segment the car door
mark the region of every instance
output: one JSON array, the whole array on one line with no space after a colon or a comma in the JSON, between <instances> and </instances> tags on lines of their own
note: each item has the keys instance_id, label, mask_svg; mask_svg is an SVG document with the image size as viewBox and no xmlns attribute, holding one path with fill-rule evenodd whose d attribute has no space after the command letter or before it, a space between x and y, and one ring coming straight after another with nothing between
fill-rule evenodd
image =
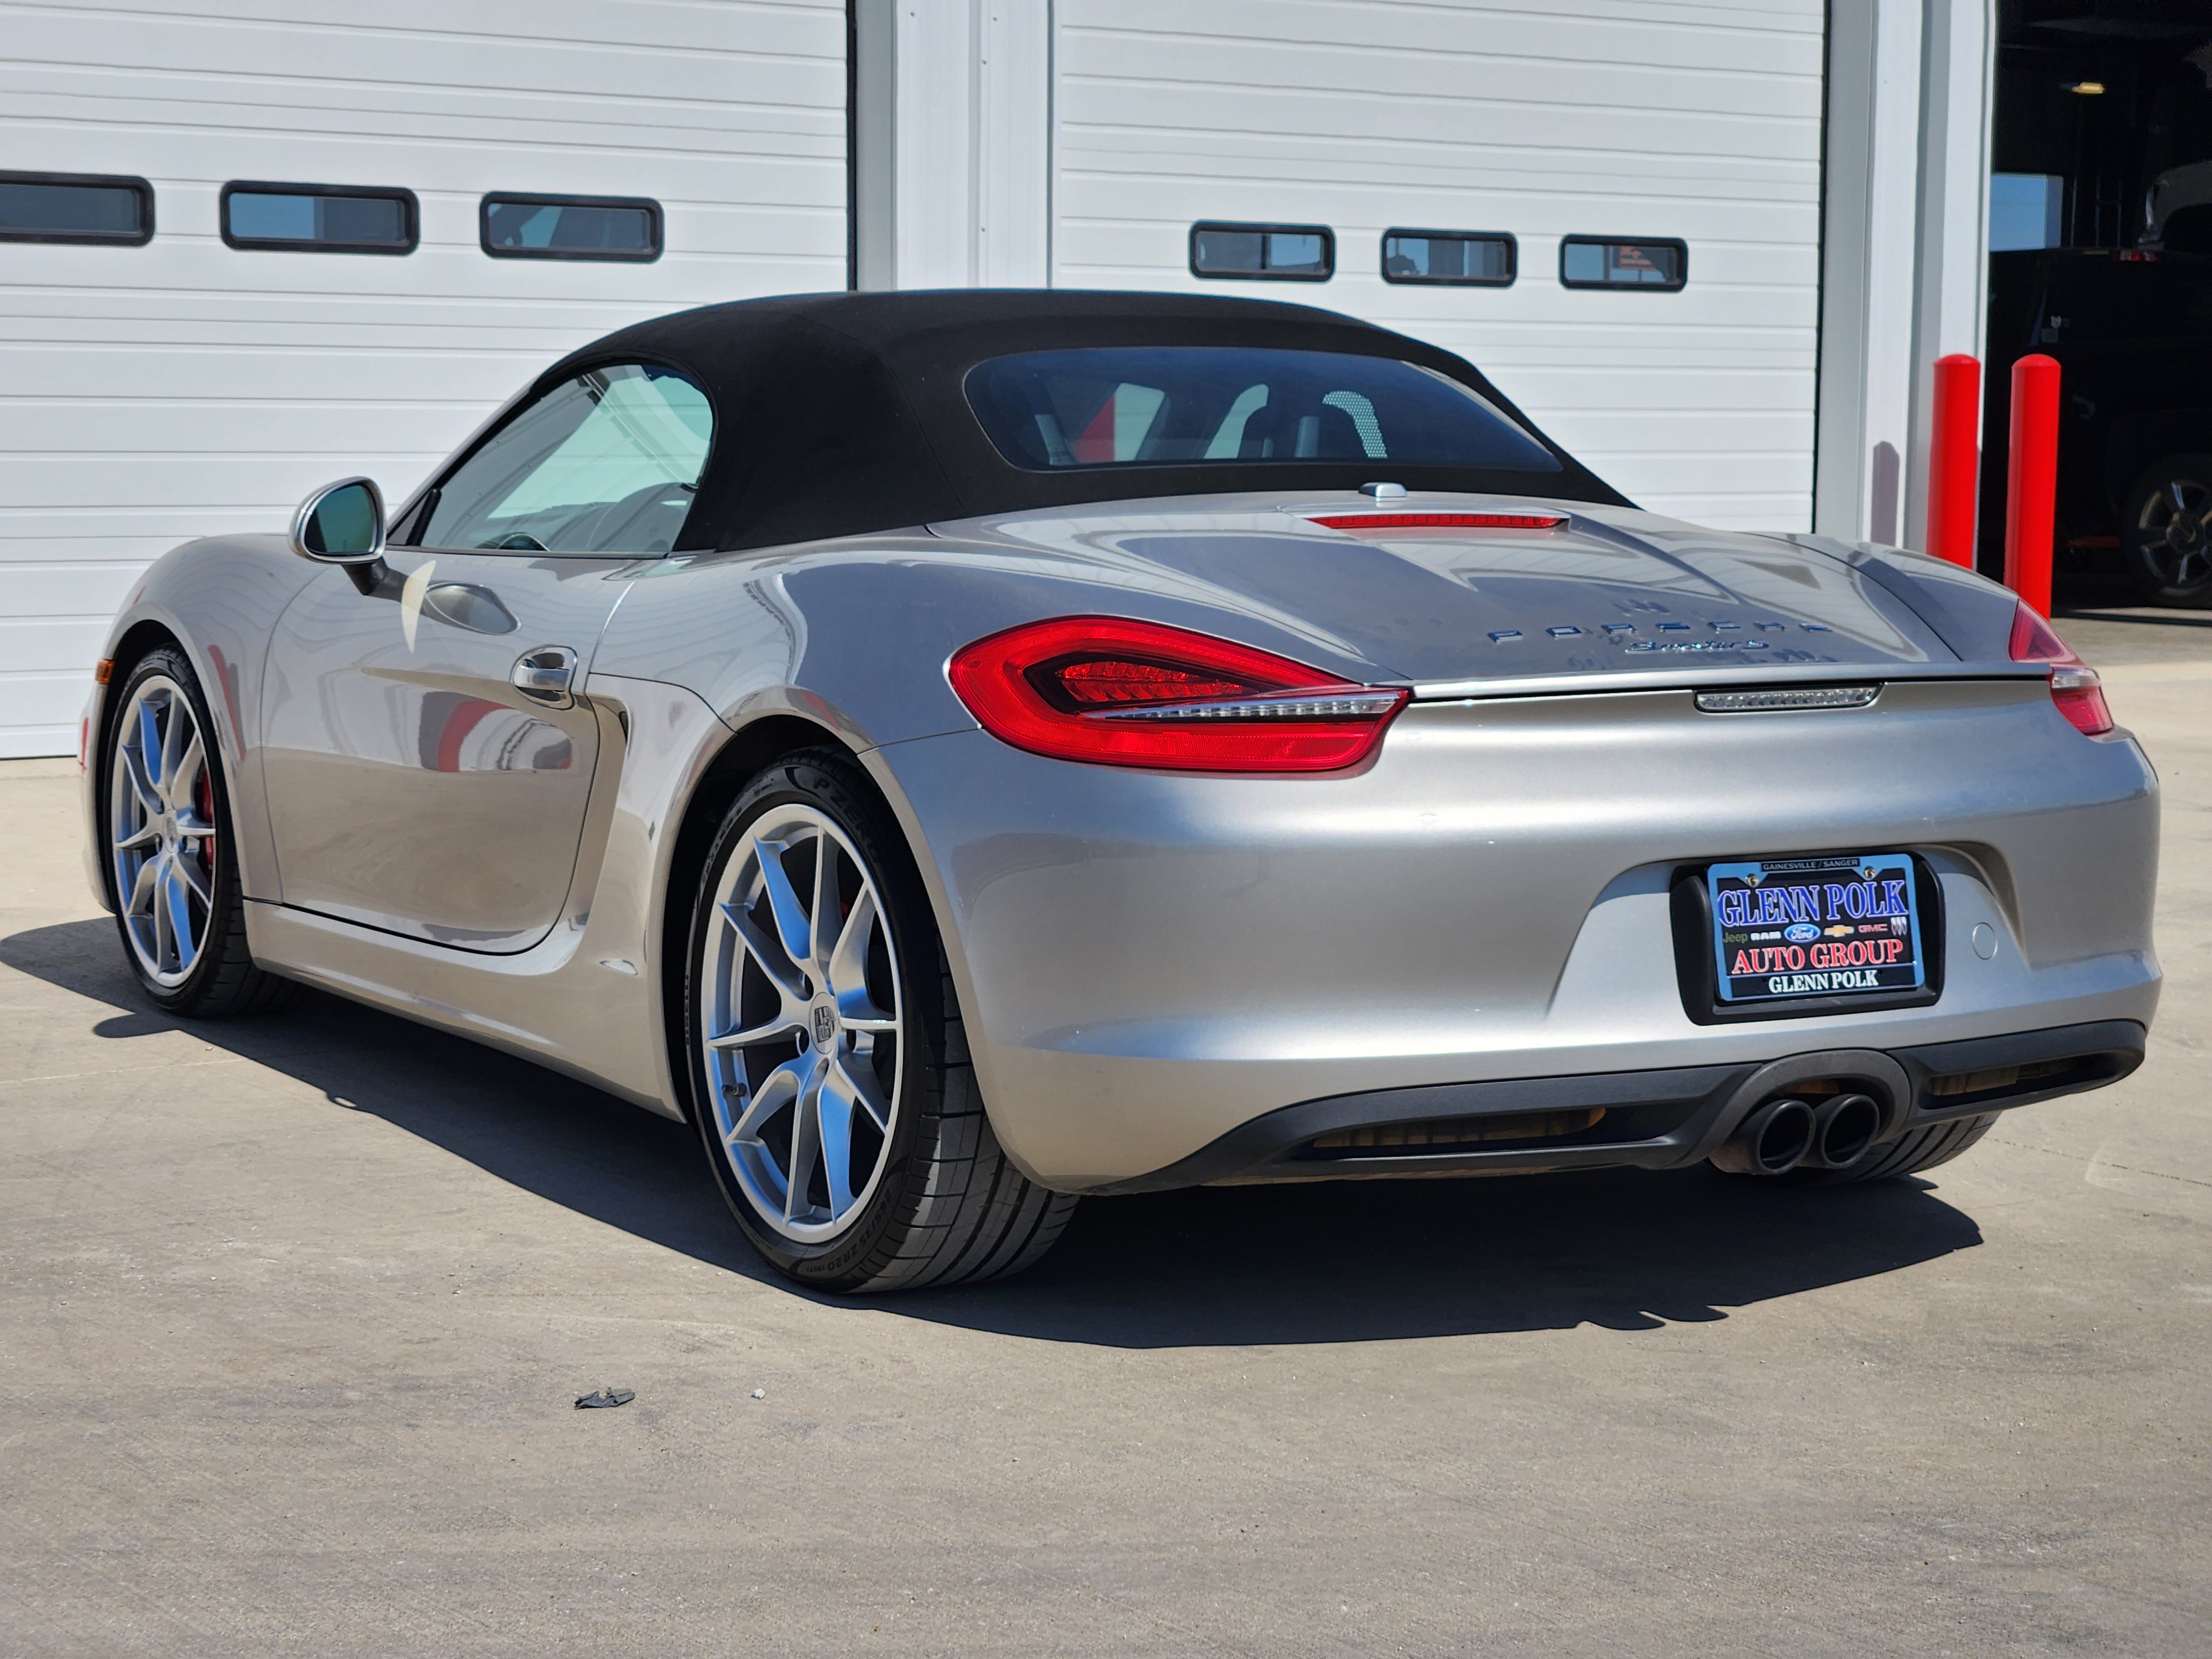
<instances>
[{"instance_id":1,"label":"car door","mask_svg":"<svg viewBox=\"0 0 2212 1659\"><path fill-rule=\"evenodd\" d=\"M639 561L666 553L681 528L705 460L712 425L704 396L684 377L644 365L611 365L559 384L522 407L457 465L409 519L416 544L387 550L388 574L367 595L340 569L321 573L288 608L273 635L266 684L264 775L284 903L474 951L514 952L544 939L559 918L569 889L599 753L598 718L579 693L596 643Z\"/></svg>"}]
</instances>

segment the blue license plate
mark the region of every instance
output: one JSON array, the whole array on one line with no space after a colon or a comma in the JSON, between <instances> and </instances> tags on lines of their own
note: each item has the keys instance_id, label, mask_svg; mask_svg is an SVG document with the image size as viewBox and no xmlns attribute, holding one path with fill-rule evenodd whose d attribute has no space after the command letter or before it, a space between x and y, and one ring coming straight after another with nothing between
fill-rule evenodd
<instances>
[{"instance_id":1,"label":"blue license plate","mask_svg":"<svg viewBox=\"0 0 2212 1659\"><path fill-rule=\"evenodd\" d=\"M1707 867L1719 1002L1727 1006L1917 990L1926 983L1915 866L1909 854L1892 852L1714 864Z\"/></svg>"}]
</instances>

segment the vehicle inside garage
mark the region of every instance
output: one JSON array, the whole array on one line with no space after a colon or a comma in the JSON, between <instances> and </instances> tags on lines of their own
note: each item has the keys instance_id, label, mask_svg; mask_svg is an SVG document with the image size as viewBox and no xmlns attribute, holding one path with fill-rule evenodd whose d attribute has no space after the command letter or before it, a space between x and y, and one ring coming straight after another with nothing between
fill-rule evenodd
<instances>
[{"instance_id":1,"label":"vehicle inside garage","mask_svg":"<svg viewBox=\"0 0 2212 1659\"><path fill-rule=\"evenodd\" d=\"M1999 8L1991 148L1990 264L1980 556L1985 573L2002 568L2011 366L2031 351L2056 357L2063 370L2057 553L2063 592L2080 600L2212 607L2212 564L2205 522L2212 504L2212 397L2204 388L2212 355L2212 6L2141 0L2006 0Z\"/></svg>"}]
</instances>

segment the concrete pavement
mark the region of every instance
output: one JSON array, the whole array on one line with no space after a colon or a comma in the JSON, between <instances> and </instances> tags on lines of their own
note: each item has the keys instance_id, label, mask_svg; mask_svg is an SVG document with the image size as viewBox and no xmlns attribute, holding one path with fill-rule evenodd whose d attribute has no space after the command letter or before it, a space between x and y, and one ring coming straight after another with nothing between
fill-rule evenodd
<instances>
[{"instance_id":1,"label":"concrete pavement","mask_svg":"<svg viewBox=\"0 0 2212 1659\"><path fill-rule=\"evenodd\" d=\"M1779 1193L1708 1172L1203 1191L1090 1203L1042 1268L1008 1285L849 1305L808 1299L765 1276L722 1214L687 1132L532 1066L316 995L264 1020L186 1028L148 1011L78 876L73 763L0 766L0 1652L1235 1655L2194 1654L2212 1647L2212 1109L2205 1090L2212 1039L2212 616L2062 619L2160 768L2167 806L2160 945L2170 978L2149 1064L2111 1091L2024 1109L1932 1178L1830 1194ZM637 1392L620 1411L576 1412L571 1400L604 1383Z\"/></svg>"}]
</instances>

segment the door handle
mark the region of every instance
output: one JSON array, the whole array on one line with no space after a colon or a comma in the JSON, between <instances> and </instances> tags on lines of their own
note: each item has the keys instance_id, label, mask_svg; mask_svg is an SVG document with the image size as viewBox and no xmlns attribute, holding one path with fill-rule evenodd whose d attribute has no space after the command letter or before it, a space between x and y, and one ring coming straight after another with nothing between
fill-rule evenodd
<instances>
[{"instance_id":1,"label":"door handle","mask_svg":"<svg viewBox=\"0 0 2212 1659\"><path fill-rule=\"evenodd\" d=\"M562 645L538 647L524 653L514 664L509 682L532 700L555 708L568 708L573 705L573 679L579 659L577 651Z\"/></svg>"}]
</instances>

